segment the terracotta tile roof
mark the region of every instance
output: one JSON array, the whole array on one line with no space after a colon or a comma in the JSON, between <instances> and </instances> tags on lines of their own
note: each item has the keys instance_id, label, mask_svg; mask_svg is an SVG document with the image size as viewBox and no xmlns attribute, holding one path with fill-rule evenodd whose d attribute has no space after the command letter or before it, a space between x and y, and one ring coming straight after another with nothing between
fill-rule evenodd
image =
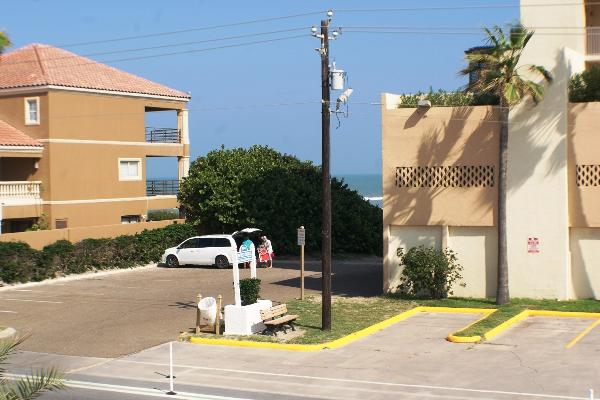
<instances>
[{"instance_id":1,"label":"terracotta tile roof","mask_svg":"<svg viewBox=\"0 0 600 400\"><path fill-rule=\"evenodd\" d=\"M0 146L28 146L43 147L42 143L30 137L24 133L5 122L0 119Z\"/></svg>"},{"instance_id":2,"label":"terracotta tile roof","mask_svg":"<svg viewBox=\"0 0 600 400\"><path fill-rule=\"evenodd\" d=\"M51 85L100 90L106 90L130 93L156 95L187 99L189 94L173 89L95 61L56 47L40 44L32 44L16 50L0 55L0 89Z\"/></svg>"}]
</instances>

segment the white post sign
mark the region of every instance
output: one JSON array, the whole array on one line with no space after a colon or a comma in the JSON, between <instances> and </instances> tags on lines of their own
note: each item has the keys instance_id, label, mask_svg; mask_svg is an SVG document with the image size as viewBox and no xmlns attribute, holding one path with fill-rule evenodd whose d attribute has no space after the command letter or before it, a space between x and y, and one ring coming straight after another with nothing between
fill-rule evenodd
<instances>
[{"instance_id":1,"label":"white post sign","mask_svg":"<svg viewBox=\"0 0 600 400\"><path fill-rule=\"evenodd\" d=\"M233 270L233 280L235 305L241 308L241 298L239 280L239 268L238 264L239 264L238 258L237 245L234 244L233 247L234 251Z\"/></svg>"},{"instance_id":2,"label":"white post sign","mask_svg":"<svg viewBox=\"0 0 600 400\"><path fill-rule=\"evenodd\" d=\"M297 244L300 246L304 246L305 244L305 231L304 227L301 227L297 229Z\"/></svg>"}]
</instances>

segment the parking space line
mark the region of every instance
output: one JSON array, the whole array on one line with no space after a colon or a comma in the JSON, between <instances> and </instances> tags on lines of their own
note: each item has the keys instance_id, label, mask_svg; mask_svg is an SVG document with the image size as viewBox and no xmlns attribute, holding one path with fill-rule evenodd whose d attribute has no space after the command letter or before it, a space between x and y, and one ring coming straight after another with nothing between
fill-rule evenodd
<instances>
[{"instance_id":1,"label":"parking space line","mask_svg":"<svg viewBox=\"0 0 600 400\"><path fill-rule=\"evenodd\" d=\"M17 314L17 312L16 311L4 310L0 310L0 313L8 313Z\"/></svg>"},{"instance_id":2,"label":"parking space line","mask_svg":"<svg viewBox=\"0 0 600 400\"><path fill-rule=\"evenodd\" d=\"M4 298L0 298L0 301L9 301L26 302L45 303L58 304L62 304L62 302L60 301L54 301L40 300L24 299Z\"/></svg>"},{"instance_id":3,"label":"parking space line","mask_svg":"<svg viewBox=\"0 0 600 400\"><path fill-rule=\"evenodd\" d=\"M593 328L600 324L600 319L598 319L591 324L582 332L575 338L570 342L567 344L565 348L568 349L572 347L580 340L584 337L590 332L591 332Z\"/></svg>"}]
</instances>

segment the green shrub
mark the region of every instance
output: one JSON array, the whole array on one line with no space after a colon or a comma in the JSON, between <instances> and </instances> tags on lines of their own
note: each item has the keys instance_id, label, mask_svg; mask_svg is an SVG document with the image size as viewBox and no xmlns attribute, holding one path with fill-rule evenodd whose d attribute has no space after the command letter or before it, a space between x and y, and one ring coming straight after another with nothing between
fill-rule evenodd
<instances>
[{"instance_id":1,"label":"green shrub","mask_svg":"<svg viewBox=\"0 0 600 400\"><path fill-rule=\"evenodd\" d=\"M74 244L65 240L61 240L46 246L40 251L33 249L28 244L17 242L0 242L0 279L5 283L36 281L54 277L58 274L62 275L87 272L85 271L121 268L127 268L159 261L160 257L166 248L171 247L196 234L194 227L188 224L173 224L164 228L144 231L135 235L125 235L112 239L86 239Z\"/></svg>"},{"instance_id":2,"label":"green shrub","mask_svg":"<svg viewBox=\"0 0 600 400\"><path fill-rule=\"evenodd\" d=\"M397 248L397 254L401 261L400 265L404 267L402 273L400 286L398 288L403 292L417 296L428 296L437 299L444 298L453 293L451 289L453 284L458 280L462 279L461 273L462 267L458 262L455 254L451 249L439 250L432 247L419 246L410 248L405 254L402 248Z\"/></svg>"},{"instance_id":3,"label":"green shrub","mask_svg":"<svg viewBox=\"0 0 600 400\"><path fill-rule=\"evenodd\" d=\"M41 261L40 252L31 248L28 244L20 242L5 242L0 244L0 278L3 282L8 283L34 281L45 279L44 269L40 267Z\"/></svg>"},{"instance_id":4,"label":"green shrub","mask_svg":"<svg viewBox=\"0 0 600 400\"><path fill-rule=\"evenodd\" d=\"M296 231L301 224L306 228L306 250L317 251L321 248L321 169L309 162L287 155L265 146L253 146L248 149L239 148L214 150L203 157L198 158L191 164L189 176L183 181L179 194L179 199L189 222L209 233L231 232L247 227L261 228L269 236L276 254L297 254ZM349 252L381 255L382 251L382 210L363 199L361 195L347 186L344 182L334 178L331 183L332 199L332 248L334 252Z\"/></svg>"},{"instance_id":5,"label":"green shrub","mask_svg":"<svg viewBox=\"0 0 600 400\"><path fill-rule=\"evenodd\" d=\"M592 67L579 74L574 75L571 79L569 85L569 101L574 102L589 102L600 101L600 66L594 65Z\"/></svg>"},{"instance_id":6,"label":"green shrub","mask_svg":"<svg viewBox=\"0 0 600 400\"><path fill-rule=\"evenodd\" d=\"M260 293L260 288L261 280L256 278L251 278L247 279L240 279L240 294L242 305L248 305L256 303L259 297Z\"/></svg>"},{"instance_id":7,"label":"green shrub","mask_svg":"<svg viewBox=\"0 0 600 400\"><path fill-rule=\"evenodd\" d=\"M170 208L166 209L162 209L148 210L147 217L147 221L156 221L167 220L178 219L180 214L178 208Z\"/></svg>"},{"instance_id":8,"label":"green shrub","mask_svg":"<svg viewBox=\"0 0 600 400\"><path fill-rule=\"evenodd\" d=\"M489 105L498 105L499 101L498 97L492 94L482 94L465 91L447 91L439 90L435 93L431 87L429 92L421 92L421 91L411 94L406 94L400 95L398 107L416 107L419 100L429 100L433 106L466 106Z\"/></svg>"}]
</instances>

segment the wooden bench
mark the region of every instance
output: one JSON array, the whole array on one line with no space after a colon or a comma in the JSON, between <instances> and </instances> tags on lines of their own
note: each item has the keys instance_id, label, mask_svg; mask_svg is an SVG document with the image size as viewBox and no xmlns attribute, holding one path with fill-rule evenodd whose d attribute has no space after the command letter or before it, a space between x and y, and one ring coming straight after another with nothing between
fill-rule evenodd
<instances>
[{"instance_id":1,"label":"wooden bench","mask_svg":"<svg viewBox=\"0 0 600 400\"><path fill-rule=\"evenodd\" d=\"M287 308L286 304L282 304L263 310L260 311L262 320L266 327L265 331L263 333L274 335L276 335L277 329L283 329L284 333L288 333L286 327L289 326L295 332L294 322L298 317L298 315L287 315Z\"/></svg>"}]
</instances>

